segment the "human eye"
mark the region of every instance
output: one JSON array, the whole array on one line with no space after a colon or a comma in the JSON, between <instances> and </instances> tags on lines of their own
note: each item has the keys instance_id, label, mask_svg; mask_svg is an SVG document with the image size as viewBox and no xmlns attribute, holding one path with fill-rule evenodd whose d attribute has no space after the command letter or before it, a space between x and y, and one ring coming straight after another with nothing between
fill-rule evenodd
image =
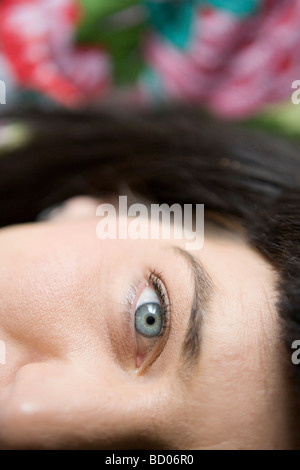
<instances>
[{"instance_id":1,"label":"human eye","mask_svg":"<svg viewBox=\"0 0 300 470\"><path fill-rule=\"evenodd\" d=\"M149 276L148 281L144 282L136 292L135 301L133 308L133 331L135 339L135 354L136 366L140 373L145 371L159 356L162 352L167 341L170 325L170 302L165 284L162 280L160 275L153 272Z\"/></svg>"}]
</instances>

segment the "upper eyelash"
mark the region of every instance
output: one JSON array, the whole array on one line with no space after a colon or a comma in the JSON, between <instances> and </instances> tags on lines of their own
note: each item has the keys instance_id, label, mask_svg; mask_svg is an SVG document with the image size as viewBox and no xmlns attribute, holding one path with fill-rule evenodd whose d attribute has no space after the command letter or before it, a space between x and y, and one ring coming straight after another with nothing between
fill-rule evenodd
<instances>
[{"instance_id":1,"label":"upper eyelash","mask_svg":"<svg viewBox=\"0 0 300 470\"><path fill-rule=\"evenodd\" d=\"M160 301L163 313L163 322L162 329L158 337L162 336L164 333L166 328L169 324L170 320L170 305L168 297L165 291L166 289L165 284L162 280L162 274L152 271L149 276L149 281L153 288Z\"/></svg>"}]
</instances>

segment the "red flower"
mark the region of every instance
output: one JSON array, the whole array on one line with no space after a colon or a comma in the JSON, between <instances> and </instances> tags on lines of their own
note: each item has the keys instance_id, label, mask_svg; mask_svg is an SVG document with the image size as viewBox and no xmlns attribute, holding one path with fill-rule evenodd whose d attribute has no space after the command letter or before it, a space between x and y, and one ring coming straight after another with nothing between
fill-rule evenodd
<instances>
[{"instance_id":1,"label":"red flower","mask_svg":"<svg viewBox=\"0 0 300 470\"><path fill-rule=\"evenodd\" d=\"M104 93L109 85L110 77L109 61L105 51L94 48L80 48L75 45L74 34L80 12L73 0L1 0L0 5L0 42L2 50L15 76L16 81L20 86L36 90L67 106L72 106L89 100Z\"/></svg>"}]
</instances>

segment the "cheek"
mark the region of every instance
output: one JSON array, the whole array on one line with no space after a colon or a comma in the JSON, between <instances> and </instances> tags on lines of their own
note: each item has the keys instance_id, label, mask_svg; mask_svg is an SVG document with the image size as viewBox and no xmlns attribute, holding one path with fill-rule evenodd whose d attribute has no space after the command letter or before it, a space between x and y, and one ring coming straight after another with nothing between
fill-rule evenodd
<instances>
[{"instance_id":1,"label":"cheek","mask_svg":"<svg viewBox=\"0 0 300 470\"><path fill-rule=\"evenodd\" d=\"M74 299L78 298L77 286L73 283L72 266L69 274L67 265L63 266L63 261L51 266L47 261L40 263L33 259L27 263L19 264L18 271L15 275L14 270L9 270L6 274L5 279L2 278L1 288L5 288L5 295L3 299L0 320L1 328L15 340L24 346L31 348L45 354L52 350L58 352L66 342L71 330L70 326L76 329L76 311L78 307ZM65 334L64 342L61 340Z\"/></svg>"},{"instance_id":2,"label":"cheek","mask_svg":"<svg viewBox=\"0 0 300 470\"><path fill-rule=\"evenodd\" d=\"M117 265L117 257L114 252L112 244L101 243L97 240L95 231L96 223L86 225L37 224L28 228L16 229L1 233L0 256L2 261L0 265L0 290L3 294L0 299L0 339L4 340L3 336L8 337L28 351L33 350L42 355L60 355L80 346L90 335L92 339L103 330L107 315L106 302L114 292L119 293L119 287L114 284L111 275Z\"/></svg>"},{"instance_id":3,"label":"cheek","mask_svg":"<svg viewBox=\"0 0 300 470\"><path fill-rule=\"evenodd\" d=\"M0 369L0 397L7 383L11 383L19 368L26 364L35 362L73 359L80 364L89 354L93 360L105 357L109 349L104 336L106 316L99 314L102 309L97 309L99 302L99 297L95 298L95 278L92 270L80 269L75 257L64 257L51 252L48 256L36 254L29 256L18 256L18 260L13 259L4 273L0 266L0 290L6 294L0 299L0 339L6 343L6 365Z\"/></svg>"}]
</instances>

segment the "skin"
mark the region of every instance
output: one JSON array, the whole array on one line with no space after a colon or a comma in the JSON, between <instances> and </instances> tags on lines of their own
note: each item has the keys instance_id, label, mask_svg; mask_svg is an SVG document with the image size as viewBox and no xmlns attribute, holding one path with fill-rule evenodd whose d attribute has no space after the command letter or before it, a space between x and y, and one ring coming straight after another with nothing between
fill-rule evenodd
<instances>
[{"instance_id":1,"label":"skin","mask_svg":"<svg viewBox=\"0 0 300 470\"><path fill-rule=\"evenodd\" d=\"M204 248L192 253L204 266L214 286L212 296L204 312L199 359L191 368L182 358L182 343L188 324L193 295L193 280L188 261L172 247L185 248L184 240L99 240L96 235L95 201L89 198L78 198L67 203L62 210L50 214L48 221L4 228L0 232L0 339L5 341L7 364L0 366L0 448L83 448L230 449L287 449L292 447L289 400L276 304L277 296L276 285L277 275L267 261L248 244L241 231L220 229L206 224ZM168 332L161 338L153 340L152 347L147 354L134 329L134 307L131 314L125 308L132 281L137 283L137 297L147 285L152 269L161 274L171 306Z\"/></svg>"}]
</instances>

